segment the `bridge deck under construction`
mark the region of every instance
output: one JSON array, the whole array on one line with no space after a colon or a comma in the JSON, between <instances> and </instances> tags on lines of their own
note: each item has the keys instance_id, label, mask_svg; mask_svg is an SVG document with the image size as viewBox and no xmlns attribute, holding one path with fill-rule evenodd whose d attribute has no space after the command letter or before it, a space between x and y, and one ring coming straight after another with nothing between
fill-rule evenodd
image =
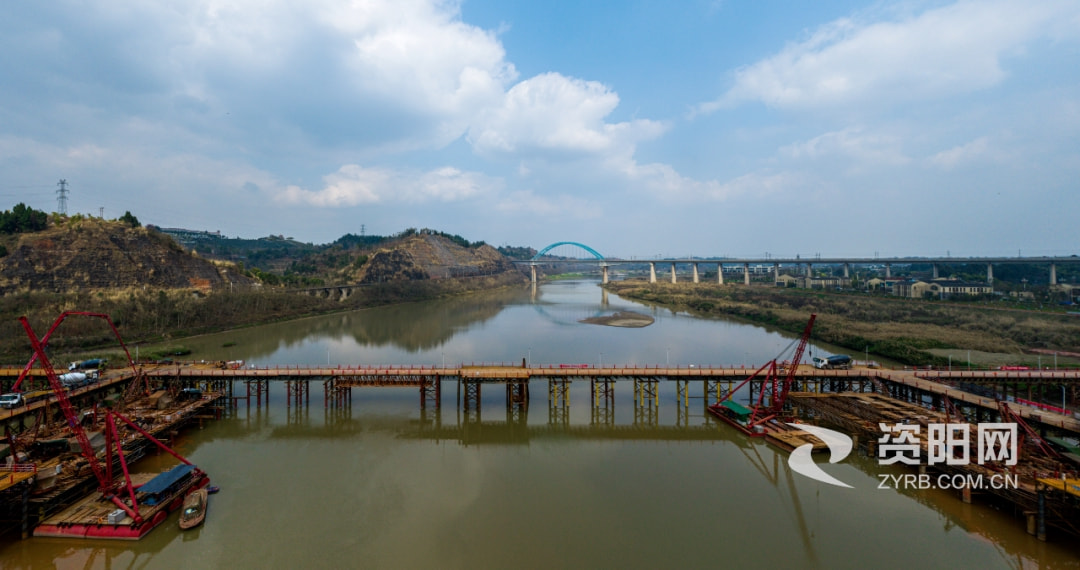
<instances>
[{"instance_id":1,"label":"bridge deck under construction","mask_svg":"<svg viewBox=\"0 0 1080 570\"><path fill-rule=\"evenodd\" d=\"M485 365L464 365L456 367L424 366L275 366L228 369L202 364L158 366L145 372L152 378L230 378L238 380L305 380L335 378L353 386L393 386L422 387L441 380L500 383L540 380L642 380L675 381L742 380L754 373L756 369L706 367L553 365L537 366ZM858 368L843 370L824 370L801 364L795 372L796 380L874 380L894 383L937 396L947 396L955 401L988 409L997 409L997 400L958 389L942 382L953 381L998 383L1021 382L1033 383L1080 384L1080 370L985 371L941 371ZM1025 419L1080 433L1080 418L1020 404L1014 408Z\"/></svg>"}]
</instances>

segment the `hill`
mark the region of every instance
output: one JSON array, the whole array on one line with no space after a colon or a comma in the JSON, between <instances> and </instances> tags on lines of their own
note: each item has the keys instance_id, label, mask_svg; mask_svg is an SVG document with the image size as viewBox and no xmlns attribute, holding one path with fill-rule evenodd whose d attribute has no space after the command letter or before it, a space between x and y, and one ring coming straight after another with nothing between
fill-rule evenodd
<instances>
[{"instance_id":1,"label":"hill","mask_svg":"<svg viewBox=\"0 0 1080 570\"><path fill-rule=\"evenodd\" d=\"M373 251L362 264L354 263L337 273L342 280L360 283L372 283L404 280L441 279L496 274L515 270L513 263L494 248L483 243L474 247L464 246L443 235L423 230L414 234L382 244Z\"/></svg>"},{"instance_id":2,"label":"hill","mask_svg":"<svg viewBox=\"0 0 1080 570\"><path fill-rule=\"evenodd\" d=\"M248 286L256 281L232 264L215 263L186 251L167 236L122 222L94 218L53 216L47 228L40 231L18 234L8 239L8 254L0 259L0 295L22 292L70 292L74 291L130 288L179 289L192 288L206 292L235 285Z\"/></svg>"}]
</instances>

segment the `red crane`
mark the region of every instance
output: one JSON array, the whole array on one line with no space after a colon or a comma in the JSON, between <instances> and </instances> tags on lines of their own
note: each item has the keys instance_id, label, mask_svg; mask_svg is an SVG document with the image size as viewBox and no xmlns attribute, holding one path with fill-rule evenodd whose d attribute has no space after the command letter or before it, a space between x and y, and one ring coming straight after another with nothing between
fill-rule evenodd
<instances>
[{"instance_id":1,"label":"red crane","mask_svg":"<svg viewBox=\"0 0 1080 570\"><path fill-rule=\"evenodd\" d=\"M74 315L95 317L105 319L118 340L126 355L133 372L137 375L137 371L133 360L117 329L109 316L105 314L80 311L65 311L55 320L53 324L46 333L40 340L40 344L43 346L47 345L49 339L62 322L69 316ZM39 360L39 354L35 351L12 387L12 392L18 392L22 382L31 370L35 362ZM24 316L19 319L33 339L29 326Z\"/></svg>"},{"instance_id":2,"label":"red crane","mask_svg":"<svg viewBox=\"0 0 1080 570\"><path fill-rule=\"evenodd\" d=\"M18 318L29 338L34 353L18 380L16 387L36 361L40 362L70 430L79 441L80 447L98 482L101 493L129 515L137 523L144 522L138 511L138 504L122 448L122 440L117 432L115 418L118 418L184 463L191 464L188 460L173 451L123 415L111 410L106 413L106 461L104 467L98 458L57 375L51 364L45 351L45 342L67 316L74 314L105 318L123 346L134 371L134 364L117 330L107 315L73 311L67 311L60 316L42 339L37 337L26 317ZM130 498L130 506L125 504L116 494L122 485L115 482L112 471L114 446L124 477L123 489Z\"/></svg>"},{"instance_id":3,"label":"red crane","mask_svg":"<svg viewBox=\"0 0 1080 570\"><path fill-rule=\"evenodd\" d=\"M809 340L817 314L811 314L808 322L797 344L793 355L782 377L778 371L777 358L772 359L756 371L749 377L727 393L719 402L707 408L723 420L731 422L730 416L724 408L723 402L732 399L733 395L764 372L766 376L756 400L751 406L748 420L745 425L734 423L738 428L752 435L765 435L756 431L755 427L774 418L782 412L801 359ZM770 400L766 406L764 398L767 391L771 394Z\"/></svg>"}]
</instances>

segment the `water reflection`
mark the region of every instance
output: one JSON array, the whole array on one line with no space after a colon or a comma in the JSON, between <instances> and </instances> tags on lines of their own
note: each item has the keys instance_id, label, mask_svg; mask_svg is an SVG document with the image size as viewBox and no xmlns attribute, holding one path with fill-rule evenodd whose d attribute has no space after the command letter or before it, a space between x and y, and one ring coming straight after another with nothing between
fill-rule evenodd
<instances>
[{"instance_id":1,"label":"water reflection","mask_svg":"<svg viewBox=\"0 0 1080 570\"><path fill-rule=\"evenodd\" d=\"M440 405L423 407L416 388L356 388L347 404L324 402L321 382L312 382L308 406L296 406L275 381L267 404L238 407L232 416L185 433L172 443L209 473L222 492L213 497L206 522L196 534L180 533L173 518L141 542L120 544L38 539L0 543L0 564L5 568L74 567L335 568L339 567L540 568L556 567L905 567L1056 568L1077 566L1077 547L1066 542L1042 543L1025 534L1022 522L980 504L966 505L943 492L878 490L876 474L884 470L873 458L855 456L823 468L856 488L835 489L790 472L785 454L711 420L697 386L681 399L672 383L661 383L657 398L641 404L628 381L616 384L610 397L595 398L588 382L575 382L552 400L546 381L533 381L527 406L508 399L504 385L486 385L466 410L454 382L444 383ZM544 283L534 296L528 288L307 319L185 341L201 359L223 358L286 364L326 362L390 364L520 360L530 354L535 364L573 362L617 364L723 365L764 363L792 338L761 327L692 316L609 297L606 305L595 281ZM630 329L579 324L578 319L611 309L647 312L657 320L649 327ZM152 456L139 463L140 470L161 470L172 458Z\"/></svg>"},{"instance_id":2,"label":"water reflection","mask_svg":"<svg viewBox=\"0 0 1080 570\"><path fill-rule=\"evenodd\" d=\"M736 534L732 525L746 525L768 533L749 541L751 549L767 548L773 540L784 544L784 555L774 562L785 567L833 567L857 560L869 565L902 566L918 564L1026 568L1070 567L1076 563L1077 549L1062 543L1042 543L1023 533L1023 522L982 504L966 505L943 491L877 490L878 474L886 470L875 458L855 455L834 468L844 470L838 476L855 485L854 491L824 487L794 473L788 466L785 453L742 435L694 408L690 425L669 424L678 413L667 398L658 415L669 423L642 423L625 413L617 423L599 423L554 415L543 397L535 399L523 415L492 399L473 420L449 403L444 409L417 411L412 414L399 413L412 398L402 392L381 397L378 406L365 394L353 409L314 411L303 422L282 422L269 410L259 412L255 423L243 417L221 423L221 428L244 440L258 433L276 446L304 448L321 441L336 446L365 448L375 441L397 441L424 449L471 449L482 454L510 455L539 470L522 481L532 487L555 468L607 471L594 463L616 450L637 450L641 457L620 459L631 472L618 471L617 479L641 492L671 493L667 485L701 485L698 500L719 510L716 515L729 519L718 532ZM576 453L590 449L601 454L592 460ZM589 399L579 398L578 408L590 409ZM656 512L655 507L643 507L638 516ZM631 497L617 492L610 500L625 500ZM630 408L633 404L621 398L615 405ZM702 475L715 478L715 486L703 482ZM753 497L751 505L735 499L742 496ZM551 453L562 459L548 465Z\"/></svg>"}]
</instances>

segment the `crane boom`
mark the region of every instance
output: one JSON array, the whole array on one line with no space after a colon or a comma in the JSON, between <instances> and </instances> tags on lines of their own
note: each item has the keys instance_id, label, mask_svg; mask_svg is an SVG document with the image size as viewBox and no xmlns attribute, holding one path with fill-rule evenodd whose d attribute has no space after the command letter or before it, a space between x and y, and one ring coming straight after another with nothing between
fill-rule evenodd
<instances>
[{"instance_id":1,"label":"crane boom","mask_svg":"<svg viewBox=\"0 0 1080 570\"><path fill-rule=\"evenodd\" d=\"M772 407L772 412L779 412L783 407L785 403L803 354L809 341L813 326L816 319L816 314L811 314L808 322L803 332L792 359L783 382L779 397L774 399Z\"/></svg>"},{"instance_id":2,"label":"crane boom","mask_svg":"<svg viewBox=\"0 0 1080 570\"><path fill-rule=\"evenodd\" d=\"M82 311L65 311L57 318L47 332L41 337L40 342L41 346L46 346L53 333L68 316L75 315L103 318L107 321L113 333L118 340L126 355L133 372L137 375L134 362L115 325L107 314ZM40 358L36 352L31 357L16 381L12 388L12 392L18 392L21 384L32 368L34 363Z\"/></svg>"},{"instance_id":3,"label":"crane boom","mask_svg":"<svg viewBox=\"0 0 1080 570\"><path fill-rule=\"evenodd\" d=\"M25 316L18 318L29 338L35 355L39 361L60 406L68 426L78 439L82 451L99 483L100 488L103 493L108 491L111 483L107 478L88 438L85 432L78 421L77 416L45 352L43 343L39 340Z\"/></svg>"}]
</instances>

